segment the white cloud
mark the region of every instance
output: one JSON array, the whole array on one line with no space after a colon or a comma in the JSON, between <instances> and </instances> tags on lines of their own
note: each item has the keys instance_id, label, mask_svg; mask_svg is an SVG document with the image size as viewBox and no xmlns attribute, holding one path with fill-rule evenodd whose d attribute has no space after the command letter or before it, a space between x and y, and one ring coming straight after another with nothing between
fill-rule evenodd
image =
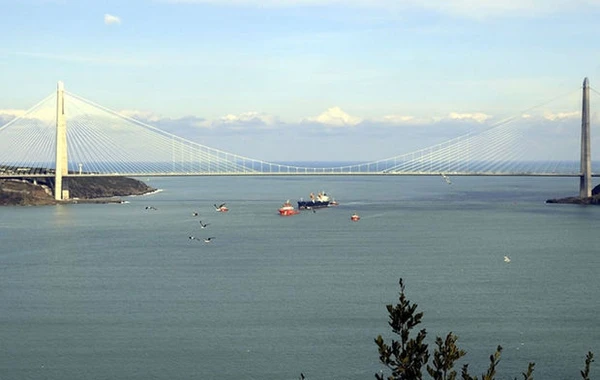
<instances>
[{"instance_id":1,"label":"white cloud","mask_svg":"<svg viewBox=\"0 0 600 380\"><path fill-rule=\"evenodd\" d=\"M498 125L503 128L504 123L499 123L496 118L481 112L452 112L442 115L419 116L395 114L365 118L350 115L338 107L332 107L317 116L293 122L283 122L275 115L254 111L228 114L208 120L198 116L172 117L135 109L121 110L120 114L142 121L164 131L197 143L249 157L271 160L306 160L308 147L308 157L314 157L319 160L367 160L378 159L406 153L440 144L468 133L487 130L492 126ZM528 142L531 137L544 138L552 145L556 141L573 141L576 146L579 140L580 112L559 109L542 114L517 115L514 127L526 131ZM3 122L24 114L25 110L7 109L0 111L0 127ZM40 119L53 118L45 124L51 127L55 111L53 107L46 107L49 111ZM356 146L377 147L363 150L357 155ZM22 123L23 127L28 127L33 123ZM285 142L294 141L293 148Z\"/></svg>"},{"instance_id":2,"label":"white cloud","mask_svg":"<svg viewBox=\"0 0 600 380\"><path fill-rule=\"evenodd\" d=\"M105 14L104 17L104 22L106 25L117 24L121 24L121 20L119 17L109 14Z\"/></svg>"},{"instance_id":3,"label":"white cloud","mask_svg":"<svg viewBox=\"0 0 600 380\"><path fill-rule=\"evenodd\" d=\"M226 127L232 129L244 129L249 127L254 128L267 129L279 123L278 117L271 115L254 111L249 111L237 115L229 114L213 120L205 120L198 123L199 127L211 128L220 127Z\"/></svg>"},{"instance_id":4,"label":"white cloud","mask_svg":"<svg viewBox=\"0 0 600 380\"><path fill-rule=\"evenodd\" d=\"M269 7L327 6L375 8L402 11L412 9L425 9L437 12L457 15L462 17L479 18L502 15L517 15L523 17L530 17L540 14L554 13L566 10L573 10L582 5L594 7L600 6L600 0L584 0L577 2L569 0L523 0L519 1L511 0L382 0L162 0L169 3L195 3L202 4L209 3L221 5L240 6Z\"/></svg>"},{"instance_id":5,"label":"white cloud","mask_svg":"<svg viewBox=\"0 0 600 380\"><path fill-rule=\"evenodd\" d=\"M0 127L4 125L12 120L17 117L21 116L25 114L25 110L8 109L4 109L4 110L0 109Z\"/></svg>"},{"instance_id":6,"label":"white cloud","mask_svg":"<svg viewBox=\"0 0 600 380\"><path fill-rule=\"evenodd\" d=\"M483 18L492 16L511 15L516 15L524 17L530 17L539 14L546 14L556 12L560 10L573 8L573 3L568 0L523 0L519 1L509 0L430 0L426 2L415 0L403 1L403 3L424 8L438 12L472 18Z\"/></svg>"},{"instance_id":7,"label":"white cloud","mask_svg":"<svg viewBox=\"0 0 600 380\"><path fill-rule=\"evenodd\" d=\"M493 116L478 112L474 113L467 113L451 112L444 116L434 116L426 118L422 117L417 117L409 115L387 115L381 118L372 120L370 121L378 122L390 125L423 125L451 121L463 121L467 123L477 122L478 123L484 123L492 118Z\"/></svg>"},{"instance_id":8,"label":"white cloud","mask_svg":"<svg viewBox=\"0 0 600 380\"><path fill-rule=\"evenodd\" d=\"M271 115L266 114L253 111L249 111L251 112L247 112L237 115L229 114L220 118L219 121L223 123L231 123L246 122L259 121L266 125L271 125L275 123L275 118Z\"/></svg>"},{"instance_id":9,"label":"white cloud","mask_svg":"<svg viewBox=\"0 0 600 380\"><path fill-rule=\"evenodd\" d=\"M580 118L582 114L578 111L574 111L572 112L567 112L551 113L547 113L544 115L544 119L552 121L558 121L566 119L571 119Z\"/></svg>"},{"instance_id":10,"label":"white cloud","mask_svg":"<svg viewBox=\"0 0 600 380\"><path fill-rule=\"evenodd\" d=\"M381 122L389 124L397 124L412 123L418 120L414 116L396 115L385 115L381 120Z\"/></svg>"},{"instance_id":11,"label":"white cloud","mask_svg":"<svg viewBox=\"0 0 600 380\"><path fill-rule=\"evenodd\" d=\"M156 122L162 119L162 117L161 116L149 111L131 110L124 109L126 110L121 110L119 113L127 117L135 119L146 122Z\"/></svg>"},{"instance_id":12,"label":"white cloud","mask_svg":"<svg viewBox=\"0 0 600 380\"><path fill-rule=\"evenodd\" d=\"M483 113L465 113L451 112L446 118L446 119L455 120L466 120L464 121L470 120L475 121L479 123L482 123L486 121L491 118L491 116Z\"/></svg>"},{"instance_id":13,"label":"white cloud","mask_svg":"<svg viewBox=\"0 0 600 380\"><path fill-rule=\"evenodd\" d=\"M199 134L213 136L232 133L254 134L259 133L294 133L302 131L303 134L322 133L324 128L344 134L378 134L384 136L396 130L414 134L430 133L434 130L438 138L450 138L459 136L469 130L505 124L520 120L532 126L578 122L580 115L579 111L569 112L549 112L543 115L522 114L515 118L499 120L488 114L480 112L451 112L442 116L433 115L426 117L392 114L379 117L362 118L350 115L338 107L331 107L316 117L307 117L295 122L285 122L275 115L254 111L226 115L211 119L194 116L175 118L166 117L151 112L136 110L121 110L121 114L183 137L190 137ZM8 110L4 113L18 114L23 111ZM594 115L596 120L599 115Z\"/></svg>"},{"instance_id":14,"label":"white cloud","mask_svg":"<svg viewBox=\"0 0 600 380\"><path fill-rule=\"evenodd\" d=\"M5 116L14 117L18 117L24 115L26 111L25 110L9 109L0 109L0 115Z\"/></svg>"},{"instance_id":15,"label":"white cloud","mask_svg":"<svg viewBox=\"0 0 600 380\"><path fill-rule=\"evenodd\" d=\"M16 118L21 117L25 120L31 120L38 121L43 123L50 124L54 123L56 119L56 111L55 107L40 107L37 109L28 113L26 110L10 109L0 109L0 126L2 126ZM22 123L17 122L19 128L26 128L25 123L21 124Z\"/></svg>"},{"instance_id":16,"label":"white cloud","mask_svg":"<svg viewBox=\"0 0 600 380\"><path fill-rule=\"evenodd\" d=\"M329 109L316 117L310 118L305 119L305 121L312 122L316 122L328 126L337 127L354 126L362 122L362 119L350 115L346 113L339 107L336 106Z\"/></svg>"},{"instance_id":17,"label":"white cloud","mask_svg":"<svg viewBox=\"0 0 600 380\"><path fill-rule=\"evenodd\" d=\"M236 115L230 114L214 119L208 120L201 117L193 116L186 116L178 118L165 117L152 112L137 110L120 110L120 114L175 134L182 133L182 138L201 129L210 134L231 131L238 131L245 130L254 131L271 129L284 124L275 116L263 113L253 111L241 113Z\"/></svg>"}]
</instances>

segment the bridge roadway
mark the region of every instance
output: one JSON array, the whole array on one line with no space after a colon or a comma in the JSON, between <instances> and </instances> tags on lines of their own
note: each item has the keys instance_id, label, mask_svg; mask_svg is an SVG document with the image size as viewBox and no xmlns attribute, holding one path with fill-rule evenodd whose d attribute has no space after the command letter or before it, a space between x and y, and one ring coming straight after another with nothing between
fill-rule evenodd
<instances>
[{"instance_id":1,"label":"bridge roadway","mask_svg":"<svg viewBox=\"0 0 600 380\"><path fill-rule=\"evenodd\" d=\"M525 172L521 173L483 172L440 172L436 173L430 172L317 172L309 173L299 172L295 173L289 172L275 172L271 173L259 172L230 172L208 173L168 173L128 173L94 174L88 173L63 175L63 178L92 177L132 177L136 178L145 177L184 177L188 176L219 177L231 176L262 177L274 176L279 177L292 176L296 177L301 176L437 176L444 175L454 177L472 177L476 176L485 177L581 177L581 174L573 173L537 173ZM15 179L38 178L44 178L55 177L54 173L36 174L27 174L0 174L0 179ZM600 173L590 175L593 177L600 177Z\"/></svg>"}]
</instances>

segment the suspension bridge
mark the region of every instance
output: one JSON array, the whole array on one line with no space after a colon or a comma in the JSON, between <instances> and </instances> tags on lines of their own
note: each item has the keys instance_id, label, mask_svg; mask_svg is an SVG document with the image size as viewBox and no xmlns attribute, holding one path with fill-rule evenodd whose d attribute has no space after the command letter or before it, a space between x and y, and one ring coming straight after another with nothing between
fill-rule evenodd
<instances>
[{"instance_id":1,"label":"suspension bridge","mask_svg":"<svg viewBox=\"0 0 600 380\"><path fill-rule=\"evenodd\" d=\"M591 196L591 177L596 176L591 170L591 151L589 98L590 90L589 82L586 77L582 87L581 128L575 124L569 138L559 137L545 144L541 157L532 158L530 154L540 148L540 134L515 121L521 118L521 114L500 121L476 133L469 133L429 147L379 160L343 166L317 167L290 165L251 158L209 147L175 135L66 91L62 82L58 83L57 90L21 115L0 127L0 178L21 178L54 177L55 199L68 199L68 188L62 183L67 177L106 176L147 177L156 176L225 176L390 175L515 176L556 176L580 178L580 197ZM571 147L569 157L551 158L551 154L558 145Z\"/></svg>"}]
</instances>

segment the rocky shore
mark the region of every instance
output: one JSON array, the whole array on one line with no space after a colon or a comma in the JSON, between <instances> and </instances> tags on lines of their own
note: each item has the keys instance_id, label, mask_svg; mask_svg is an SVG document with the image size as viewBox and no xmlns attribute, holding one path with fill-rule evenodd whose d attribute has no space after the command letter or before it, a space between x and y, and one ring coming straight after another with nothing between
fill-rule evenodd
<instances>
[{"instance_id":1,"label":"rocky shore","mask_svg":"<svg viewBox=\"0 0 600 380\"><path fill-rule=\"evenodd\" d=\"M64 201L56 201L52 193L53 179L37 179L36 181L11 179L0 180L0 206L13 205L31 206L38 205L52 205L62 203L122 203L121 196L143 195L157 190L136 179L125 177L74 177L67 180L71 199Z\"/></svg>"},{"instance_id":2,"label":"rocky shore","mask_svg":"<svg viewBox=\"0 0 600 380\"><path fill-rule=\"evenodd\" d=\"M546 200L546 203L557 204L568 204L591 205L600 205L600 184L592 189L592 193L591 197L587 197L583 198L579 197L567 197L563 198L551 199Z\"/></svg>"}]
</instances>

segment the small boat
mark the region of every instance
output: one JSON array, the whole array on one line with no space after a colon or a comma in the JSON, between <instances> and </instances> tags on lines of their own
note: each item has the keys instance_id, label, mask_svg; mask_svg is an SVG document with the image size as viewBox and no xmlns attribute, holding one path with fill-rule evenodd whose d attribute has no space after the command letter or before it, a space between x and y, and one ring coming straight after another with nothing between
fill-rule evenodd
<instances>
[{"instance_id":1,"label":"small boat","mask_svg":"<svg viewBox=\"0 0 600 380\"><path fill-rule=\"evenodd\" d=\"M294 215L299 213L299 211L295 209L293 205L291 204L289 200L287 200L278 210L279 214L282 216L289 216Z\"/></svg>"},{"instance_id":2,"label":"small boat","mask_svg":"<svg viewBox=\"0 0 600 380\"><path fill-rule=\"evenodd\" d=\"M350 218L351 221L358 221L360 220L360 216L358 214L354 213Z\"/></svg>"},{"instance_id":3,"label":"small boat","mask_svg":"<svg viewBox=\"0 0 600 380\"><path fill-rule=\"evenodd\" d=\"M226 212L230 210L227 208L225 203L223 203L218 206L215 204L214 206L217 212Z\"/></svg>"}]
</instances>

